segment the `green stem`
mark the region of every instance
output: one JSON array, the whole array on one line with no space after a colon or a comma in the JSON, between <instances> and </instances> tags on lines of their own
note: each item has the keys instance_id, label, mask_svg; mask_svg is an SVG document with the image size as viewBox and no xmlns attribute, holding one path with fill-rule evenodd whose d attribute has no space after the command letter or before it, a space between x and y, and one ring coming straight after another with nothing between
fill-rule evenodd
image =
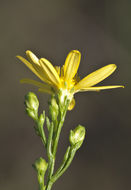
<instances>
[{"instance_id":1,"label":"green stem","mask_svg":"<svg viewBox=\"0 0 131 190\"><path fill-rule=\"evenodd\" d=\"M44 175L40 173L38 173L38 180L39 186L39 190L45 190L44 181Z\"/></svg>"},{"instance_id":2,"label":"green stem","mask_svg":"<svg viewBox=\"0 0 131 190\"><path fill-rule=\"evenodd\" d=\"M53 153L54 157L55 157L57 149L59 139L61 131L65 118L68 107L68 102L65 102L67 103L63 106L65 106L63 111L59 110L59 116L60 118L57 126L57 130L56 135L54 140Z\"/></svg>"},{"instance_id":3,"label":"green stem","mask_svg":"<svg viewBox=\"0 0 131 190\"><path fill-rule=\"evenodd\" d=\"M47 142L45 134L43 127L45 119L45 114L43 111L44 116L44 120L42 124L41 122L40 119L37 114L34 120L36 122L34 123L38 126L36 127L34 127L37 135L41 137L42 142L46 148L46 142L47 144L46 140ZM42 115L41 113L41 115L40 118Z\"/></svg>"},{"instance_id":4,"label":"green stem","mask_svg":"<svg viewBox=\"0 0 131 190\"><path fill-rule=\"evenodd\" d=\"M48 174L47 181L49 181L52 175L54 167L54 158L52 152L52 144L53 130L54 126L53 123L51 123L49 133L47 145L47 151L48 161L49 159L48 164Z\"/></svg>"},{"instance_id":5,"label":"green stem","mask_svg":"<svg viewBox=\"0 0 131 190\"><path fill-rule=\"evenodd\" d=\"M38 128L41 139L45 147L46 145L46 137L43 129L43 125L42 127L40 123L38 119L37 124Z\"/></svg>"},{"instance_id":6,"label":"green stem","mask_svg":"<svg viewBox=\"0 0 131 190\"><path fill-rule=\"evenodd\" d=\"M54 183L50 180L47 185L46 188L46 190L51 190L53 184Z\"/></svg>"},{"instance_id":7,"label":"green stem","mask_svg":"<svg viewBox=\"0 0 131 190\"><path fill-rule=\"evenodd\" d=\"M59 177L67 170L71 163L74 157L77 150L78 149L76 149L72 147L70 150L70 155L68 159L65 164L65 165L62 170L58 170L54 176L53 175L51 179L53 183L57 180L58 180Z\"/></svg>"},{"instance_id":8,"label":"green stem","mask_svg":"<svg viewBox=\"0 0 131 190\"><path fill-rule=\"evenodd\" d=\"M49 151L48 148L49 145L47 145L47 152L49 156L48 157L49 160L48 165L49 163L48 168L49 168L48 171L47 183L46 190L50 190L53 184L52 180L51 179L54 169L56 154L58 143L61 131L65 118L66 113L68 108L69 102L68 100L65 100L64 105L61 107L59 107L59 114L58 118L59 118L58 122L57 129L54 140L52 152L51 153L53 154L49 154L48 150ZM51 141L50 139L48 144L50 144L50 142L52 146L52 140ZM51 135L52 133L51 139L53 135L53 129L52 131ZM53 124L55 125L56 123L54 120Z\"/></svg>"},{"instance_id":9,"label":"green stem","mask_svg":"<svg viewBox=\"0 0 131 190\"><path fill-rule=\"evenodd\" d=\"M60 170L61 172L64 167L66 163L68 158L69 158L70 150L71 147L69 146L66 151L66 152L64 156L64 158L61 165L56 172L56 174L60 173Z\"/></svg>"}]
</instances>

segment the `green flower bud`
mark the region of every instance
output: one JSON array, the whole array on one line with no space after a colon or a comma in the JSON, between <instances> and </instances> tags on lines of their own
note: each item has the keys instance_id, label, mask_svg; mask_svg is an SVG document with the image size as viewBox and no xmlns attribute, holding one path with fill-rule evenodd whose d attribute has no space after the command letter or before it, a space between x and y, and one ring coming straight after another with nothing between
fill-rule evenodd
<instances>
[{"instance_id":1,"label":"green flower bud","mask_svg":"<svg viewBox=\"0 0 131 190\"><path fill-rule=\"evenodd\" d=\"M34 119L38 118L37 117L38 112L39 102L36 95L32 92L30 92L26 94L25 97L25 101L26 111L28 115Z\"/></svg>"},{"instance_id":2,"label":"green flower bud","mask_svg":"<svg viewBox=\"0 0 131 190\"><path fill-rule=\"evenodd\" d=\"M48 164L42 157L41 157L37 159L33 165L34 168L38 173L45 174L46 170L47 170Z\"/></svg>"},{"instance_id":3,"label":"green flower bud","mask_svg":"<svg viewBox=\"0 0 131 190\"><path fill-rule=\"evenodd\" d=\"M26 107L30 109L35 110L37 111L39 106L39 102L36 95L32 92L28 92L25 96L25 103Z\"/></svg>"},{"instance_id":4,"label":"green flower bud","mask_svg":"<svg viewBox=\"0 0 131 190\"><path fill-rule=\"evenodd\" d=\"M40 115L39 120L41 126L43 126L45 121L45 112L43 111L44 112Z\"/></svg>"},{"instance_id":5,"label":"green flower bud","mask_svg":"<svg viewBox=\"0 0 131 190\"><path fill-rule=\"evenodd\" d=\"M82 126L80 125L78 126L73 130L70 131L69 142L70 140L71 145L77 148L78 149L79 149L83 142L85 137L85 128Z\"/></svg>"},{"instance_id":6,"label":"green flower bud","mask_svg":"<svg viewBox=\"0 0 131 190\"><path fill-rule=\"evenodd\" d=\"M58 113L58 108L59 110L58 105L55 98L54 97L50 99L52 100L48 103L50 104L49 107L49 114L52 121L55 121L57 119Z\"/></svg>"}]
</instances>

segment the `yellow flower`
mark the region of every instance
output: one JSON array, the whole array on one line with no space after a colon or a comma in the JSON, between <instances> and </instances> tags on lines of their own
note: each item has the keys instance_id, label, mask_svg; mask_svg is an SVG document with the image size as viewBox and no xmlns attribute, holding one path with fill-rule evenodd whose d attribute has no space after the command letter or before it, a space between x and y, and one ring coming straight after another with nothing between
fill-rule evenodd
<instances>
[{"instance_id":1,"label":"yellow flower","mask_svg":"<svg viewBox=\"0 0 131 190\"><path fill-rule=\"evenodd\" d=\"M25 83L34 85L38 87L40 92L45 92L51 94L55 93L59 90L61 90L63 94L63 98L66 94L67 95L71 102L69 108L67 109L72 110L75 104L75 101L73 97L75 93L82 91L98 91L106 89L110 89L124 87L120 85L110 86L94 86L106 78L114 72L116 68L116 64L110 64L101 68L90 74L81 80L80 79L77 73L80 62L81 57L81 53L77 50L72 50L68 55L62 68L58 66L54 67L47 59L43 58L38 59L31 51L27 50L26 53L28 60L20 56L17 56L36 76L44 82L44 83L29 79L24 79L20 80L21 83Z\"/></svg>"}]
</instances>

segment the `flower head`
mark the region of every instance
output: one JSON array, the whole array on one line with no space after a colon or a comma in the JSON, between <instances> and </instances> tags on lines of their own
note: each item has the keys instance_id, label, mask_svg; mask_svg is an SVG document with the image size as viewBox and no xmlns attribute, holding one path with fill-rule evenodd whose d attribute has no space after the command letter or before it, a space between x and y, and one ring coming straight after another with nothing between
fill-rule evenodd
<instances>
[{"instance_id":1,"label":"flower head","mask_svg":"<svg viewBox=\"0 0 131 190\"><path fill-rule=\"evenodd\" d=\"M40 92L43 92L51 94L56 93L60 90L62 91L64 97L66 94L70 100L70 104L69 108L70 110L74 107L75 103L75 101L73 97L74 94L81 91L98 91L106 89L110 89L124 87L120 85L104 86L93 86L95 85L102 81L114 72L116 68L116 64L110 64L101 68L90 74L85 77L81 80L80 79L77 73L79 66L81 58L81 53L77 50L73 50L68 54L64 64L61 69L59 66L53 66L47 59L43 58L38 59L31 51L27 50L26 53L28 60L20 56L16 56L40 79L43 83L30 79L25 78L20 81L21 83L25 83L34 85L38 87Z\"/></svg>"}]
</instances>

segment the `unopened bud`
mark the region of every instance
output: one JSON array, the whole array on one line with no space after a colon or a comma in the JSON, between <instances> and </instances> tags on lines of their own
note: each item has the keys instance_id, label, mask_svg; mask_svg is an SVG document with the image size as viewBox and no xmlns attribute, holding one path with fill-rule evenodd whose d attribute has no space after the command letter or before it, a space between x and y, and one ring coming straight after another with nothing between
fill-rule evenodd
<instances>
[{"instance_id":1,"label":"unopened bud","mask_svg":"<svg viewBox=\"0 0 131 190\"><path fill-rule=\"evenodd\" d=\"M27 114L34 119L36 119L38 111L39 103L39 102L36 95L32 92L30 92L26 94L25 97L25 103Z\"/></svg>"},{"instance_id":2,"label":"unopened bud","mask_svg":"<svg viewBox=\"0 0 131 190\"><path fill-rule=\"evenodd\" d=\"M57 119L58 113L58 108L59 110L58 105L55 98L53 97L50 102L49 105L50 103L49 107L49 111L50 117L52 120L53 121Z\"/></svg>"},{"instance_id":3,"label":"unopened bud","mask_svg":"<svg viewBox=\"0 0 131 190\"><path fill-rule=\"evenodd\" d=\"M39 120L41 126L43 126L45 119L45 112L43 111L44 112L40 115Z\"/></svg>"},{"instance_id":4,"label":"unopened bud","mask_svg":"<svg viewBox=\"0 0 131 190\"><path fill-rule=\"evenodd\" d=\"M76 147L77 149L80 148L80 147L82 144L84 140L85 136L85 128L82 126L80 125L75 128L75 129L70 131L69 142L70 140L71 145Z\"/></svg>"},{"instance_id":5,"label":"unopened bud","mask_svg":"<svg viewBox=\"0 0 131 190\"><path fill-rule=\"evenodd\" d=\"M33 166L38 173L45 174L46 170L47 170L48 164L42 157L41 157L37 159L33 165Z\"/></svg>"}]
</instances>

